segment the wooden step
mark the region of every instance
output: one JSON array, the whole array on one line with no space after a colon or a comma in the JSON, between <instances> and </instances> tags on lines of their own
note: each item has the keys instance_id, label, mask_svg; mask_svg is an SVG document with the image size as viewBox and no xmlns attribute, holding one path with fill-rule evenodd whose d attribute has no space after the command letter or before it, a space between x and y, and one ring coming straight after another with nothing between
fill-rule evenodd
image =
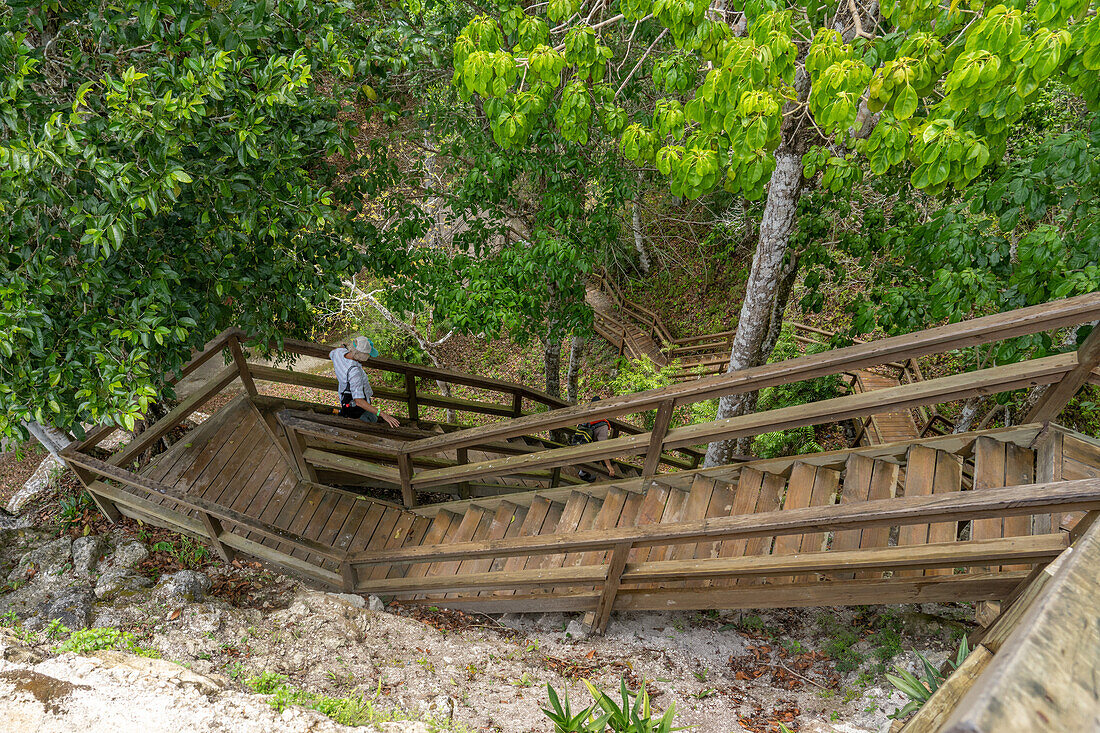
<instances>
[{"instance_id":1,"label":"wooden step","mask_svg":"<svg viewBox=\"0 0 1100 733\"><path fill-rule=\"evenodd\" d=\"M862 455L854 454L848 458L840 500L844 504L893 497L896 493L899 465L885 461L872 459ZM836 551L884 547L888 546L890 527L877 527L860 530L847 530L834 533L831 549ZM831 575L838 579L850 579L854 577L876 577L875 571L864 571L858 574L839 572Z\"/></svg>"},{"instance_id":2,"label":"wooden step","mask_svg":"<svg viewBox=\"0 0 1100 733\"><path fill-rule=\"evenodd\" d=\"M484 520L487 524L492 521L489 513L481 508L474 506L469 509L456 524L453 521L443 540L443 544L450 544L469 541L473 540L476 532ZM431 564L426 572L426 576L447 576L456 574L461 561L452 560Z\"/></svg>"},{"instance_id":3,"label":"wooden step","mask_svg":"<svg viewBox=\"0 0 1100 733\"><path fill-rule=\"evenodd\" d=\"M785 477L778 474L766 473L750 468L746 468L741 471L731 515L742 515L751 513L775 511L779 508L787 481ZM744 540L727 540L722 542L719 551L719 557L757 556L771 554L774 538L769 536L749 538ZM757 584L762 581L755 579L747 578L737 580L736 585ZM721 579L714 584L721 586L731 584L729 580Z\"/></svg>"},{"instance_id":4,"label":"wooden step","mask_svg":"<svg viewBox=\"0 0 1100 733\"><path fill-rule=\"evenodd\" d=\"M960 491L962 487L962 462L960 458L951 454L923 446L912 446L907 456L904 496L923 496ZM926 525L904 525L899 528L898 546L912 546L957 541L957 522L945 522ZM953 573L952 569L939 568L923 571L917 570L897 571L896 576L944 575Z\"/></svg>"},{"instance_id":5,"label":"wooden step","mask_svg":"<svg viewBox=\"0 0 1100 733\"><path fill-rule=\"evenodd\" d=\"M1035 464L1034 451L983 436L976 441L974 459L974 490L978 490L1033 483ZM977 519L972 522L971 538L975 540L1031 535L1031 516ZM1002 566L1000 570L1017 569L1029 569L1029 565Z\"/></svg>"},{"instance_id":6,"label":"wooden step","mask_svg":"<svg viewBox=\"0 0 1100 733\"><path fill-rule=\"evenodd\" d=\"M797 509L814 506L821 506L833 503L839 481L839 473L831 469L811 466L800 462L793 467L783 505L784 510ZM817 552L823 549L825 537L824 533L819 532L800 535L783 535L776 538L773 555L784 555ZM780 578L774 579L775 584L813 580L808 578Z\"/></svg>"},{"instance_id":7,"label":"wooden step","mask_svg":"<svg viewBox=\"0 0 1100 733\"><path fill-rule=\"evenodd\" d=\"M452 525L457 529L457 525L461 520L461 516L447 511L441 511L435 515L429 528L419 544L423 546L434 546L442 543ZM408 569L405 577L422 577L427 573L430 563L417 563Z\"/></svg>"},{"instance_id":8,"label":"wooden step","mask_svg":"<svg viewBox=\"0 0 1100 733\"><path fill-rule=\"evenodd\" d=\"M700 475L695 477L679 521L687 521L705 518L716 483L713 479ZM694 558L697 546L695 543L685 543L672 546L667 559L674 560L684 560Z\"/></svg>"}]
</instances>

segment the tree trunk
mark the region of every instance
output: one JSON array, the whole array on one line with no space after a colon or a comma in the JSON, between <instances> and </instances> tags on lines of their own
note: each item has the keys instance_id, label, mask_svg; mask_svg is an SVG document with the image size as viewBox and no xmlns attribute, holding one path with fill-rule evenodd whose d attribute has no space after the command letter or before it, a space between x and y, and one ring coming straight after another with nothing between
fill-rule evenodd
<instances>
[{"instance_id":1,"label":"tree trunk","mask_svg":"<svg viewBox=\"0 0 1100 733\"><path fill-rule=\"evenodd\" d=\"M638 259L639 267L643 274L647 275L650 273L651 265L648 251L646 247L642 231L640 209L640 204L642 176L639 172L638 179L638 189L635 194L632 204L632 229L634 245L638 255Z\"/></svg>"},{"instance_id":2,"label":"tree trunk","mask_svg":"<svg viewBox=\"0 0 1100 733\"><path fill-rule=\"evenodd\" d=\"M56 428L31 421L23 423L32 436L56 458L61 459L60 452L66 448L74 440L71 436Z\"/></svg>"},{"instance_id":3,"label":"tree trunk","mask_svg":"<svg viewBox=\"0 0 1100 733\"><path fill-rule=\"evenodd\" d=\"M981 397L970 397L964 404L954 426L953 433L963 433L969 431L977 414Z\"/></svg>"},{"instance_id":4,"label":"tree trunk","mask_svg":"<svg viewBox=\"0 0 1100 733\"><path fill-rule=\"evenodd\" d=\"M790 234L794 224L798 201L803 181L801 155L790 149L782 149L776 153L777 164L769 185L767 200L761 222L759 240L754 256L731 353L727 374L763 363L767 356L763 350L770 329ZM717 419L723 419L747 413L755 403L755 395L724 395L719 402ZM736 450L736 441L724 440L710 443L703 466L707 467L729 463Z\"/></svg>"},{"instance_id":5,"label":"tree trunk","mask_svg":"<svg viewBox=\"0 0 1100 733\"><path fill-rule=\"evenodd\" d=\"M574 334L571 339L567 370L566 385L566 398L568 402L575 404L578 399L578 391L580 371L583 358L583 352L585 340L582 336Z\"/></svg>"},{"instance_id":6,"label":"tree trunk","mask_svg":"<svg viewBox=\"0 0 1100 733\"><path fill-rule=\"evenodd\" d=\"M544 339L544 363L546 392L552 396L560 398L561 394L560 384L561 380L561 366L560 361L562 345L562 339L560 335L551 334Z\"/></svg>"}]
</instances>

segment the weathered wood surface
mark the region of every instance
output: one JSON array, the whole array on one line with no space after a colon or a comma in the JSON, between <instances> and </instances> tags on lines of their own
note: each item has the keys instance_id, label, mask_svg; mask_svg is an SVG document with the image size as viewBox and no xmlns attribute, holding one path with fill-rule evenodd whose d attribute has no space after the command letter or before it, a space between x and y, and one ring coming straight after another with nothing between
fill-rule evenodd
<instances>
[{"instance_id":1,"label":"weathered wood surface","mask_svg":"<svg viewBox=\"0 0 1100 733\"><path fill-rule=\"evenodd\" d=\"M531 554L606 549L625 541L647 546L774 535L800 534L808 530L835 531L917 523L948 521L963 518L1023 515L1071 508L1080 509L1100 508L1100 478L1025 486L927 496L875 500L852 505L834 505L777 511L768 513L696 520L674 524L576 533L547 537L541 536L474 543L455 543L444 548L434 547L409 548L394 552L363 553L353 558L356 564L370 564L479 557L497 557L523 553Z\"/></svg>"},{"instance_id":2,"label":"weathered wood surface","mask_svg":"<svg viewBox=\"0 0 1100 733\"><path fill-rule=\"evenodd\" d=\"M1049 581L1041 596L1032 603L989 665L981 680L960 700L942 730L950 733L971 733L1052 730L1080 731L1100 729L1100 687L1097 683L1097 661L1100 657L1100 627L1097 623L1096 603L1100 595L1100 577L1096 570L1100 562L1100 525L1093 525L1080 539Z\"/></svg>"},{"instance_id":3,"label":"weathered wood surface","mask_svg":"<svg viewBox=\"0 0 1100 733\"><path fill-rule=\"evenodd\" d=\"M528 416L487 426L476 438L455 434L422 440L415 447L416 452L429 452L462 446L468 440L512 437L655 408L670 397L679 405L832 374L844 371L927 355L1090 321L1100 317L1100 292L1041 305L857 345L658 389L555 410L549 413Z\"/></svg>"}]
</instances>

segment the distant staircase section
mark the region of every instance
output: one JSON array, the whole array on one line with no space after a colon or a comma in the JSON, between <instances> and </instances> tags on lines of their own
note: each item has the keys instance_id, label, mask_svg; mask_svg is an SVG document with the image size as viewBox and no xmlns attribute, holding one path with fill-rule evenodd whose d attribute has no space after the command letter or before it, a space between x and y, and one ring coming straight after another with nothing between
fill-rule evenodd
<instances>
[{"instance_id":1,"label":"distant staircase section","mask_svg":"<svg viewBox=\"0 0 1100 733\"><path fill-rule=\"evenodd\" d=\"M242 332L229 330L193 359L181 376L226 349L234 361L118 452L107 456L96 447L114 428L100 427L62 453L105 514L113 520L123 513L208 539L225 560L242 551L329 586L457 608L497 611L585 611L594 627L603 628L612 610L732 608L1007 599L1039 567L1060 554L1100 508L1100 443L1044 419L1017 427L907 439L837 451L700 469L693 446L786 428L878 415L1039 384L1053 385L1033 408L1035 415L1056 415L1100 363L1100 329L1078 351L955 375L872 389L829 400L727 419L673 427L672 416L679 405L832 373L852 373L948 350L1100 318L1100 295L1086 296L634 394L576 406L554 406L553 399L509 383L381 359L372 360L378 399L403 402L407 414L400 429L339 418L328 405L265 395L260 389L273 381L333 391L335 379L249 364L241 347ZM552 440L551 432L603 417L622 427L620 436L595 443L567 446ZM185 429L183 420L237 379L245 391L195 428ZM506 418L471 426L432 421L429 408ZM182 431L183 437L139 469L134 462L161 438ZM428 391L439 380L477 390L458 399ZM283 346L296 355L324 356L328 347L289 340ZM639 428L621 417L652 411L651 427ZM578 468L610 479L592 485L579 479ZM617 461L612 479L603 461Z\"/></svg>"},{"instance_id":2,"label":"distant staircase section","mask_svg":"<svg viewBox=\"0 0 1100 733\"><path fill-rule=\"evenodd\" d=\"M595 331L615 348L619 354L634 359L648 358L660 367L666 366L669 360L662 346L671 336L667 328L655 313L628 300L603 269L594 273L586 290L586 301L593 311Z\"/></svg>"}]
</instances>

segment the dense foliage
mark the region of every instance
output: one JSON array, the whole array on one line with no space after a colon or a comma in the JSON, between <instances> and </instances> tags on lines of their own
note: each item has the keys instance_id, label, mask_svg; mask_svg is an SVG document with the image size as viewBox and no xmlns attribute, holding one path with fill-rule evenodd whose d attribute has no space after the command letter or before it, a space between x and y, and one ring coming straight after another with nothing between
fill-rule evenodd
<instances>
[{"instance_id":1,"label":"dense foliage","mask_svg":"<svg viewBox=\"0 0 1100 733\"><path fill-rule=\"evenodd\" d=\"M50 423L79 432L79 423L109 420L129 427L161 393L162 377L218 331L234 322L264 340L309 329L315 307L364 262L355 245L369 238L370 228L341 211L370 191L352 151L356 99L372 90L360 86L375 60L363 52L348 5L330 0L235 0L213 3L185 0L42 3L11 0L0 7L0 379L0 433L19 431L21 420Z\"/></svg>"}]
</instances>

